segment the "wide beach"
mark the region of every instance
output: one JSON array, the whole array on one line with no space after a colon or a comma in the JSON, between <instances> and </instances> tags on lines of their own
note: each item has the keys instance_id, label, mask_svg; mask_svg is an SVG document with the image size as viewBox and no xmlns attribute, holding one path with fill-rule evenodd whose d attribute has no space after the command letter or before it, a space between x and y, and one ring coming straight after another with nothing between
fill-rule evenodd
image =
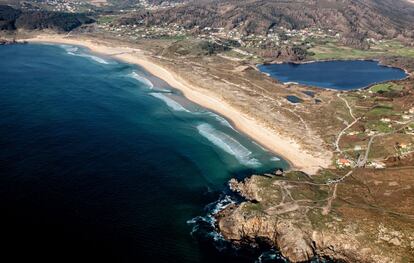
<instances>
[{"instance_id":1,"label":"wide beach","mask_svg":"<svg viewBox=\"0 0 414 263\"><path fill-rule=\"evenodd\" d=\"M213 93L199 88L194 85L190 84L184 79L163 67L155 59L148 55L142 50L126 46L116 46L109 41L99 40L99 41L86 38L60 35L40 35L26 40L30 42L43 43L51 43L77 45L87 47L93 52L112 57L130 63L138 65L142 67L153 75L166 81L168 84L182 92L186 98L204 107L214 111L231 120L234 126L239 130L269 150L282 156L291 163L292 169L297 169L313 175L320 167L327 167L331 164L330 153L323 157L315 156L303 150L299 143L285 136L280 135L274 128L270 128L258 121L242 113L221 99L219 95Z\"/></svg>"}]
</instances>

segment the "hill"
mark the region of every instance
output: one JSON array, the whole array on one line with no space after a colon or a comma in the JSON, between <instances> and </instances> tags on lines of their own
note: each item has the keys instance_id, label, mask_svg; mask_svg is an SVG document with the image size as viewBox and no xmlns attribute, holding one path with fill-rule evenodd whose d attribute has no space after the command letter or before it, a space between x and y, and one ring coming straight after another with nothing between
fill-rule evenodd
<instances>
[{"instance_id":1,"label":"hill","mask_svg":"<svg viewBox=\"0 0 414 263\"><path fill-rule=\"evenodd\" d=\"M244 0L240 1L230 0L205 0L203 1L192 1L169 8L162 8L151 10L140 10L132 12L124 16L119 20L120 24L171 25L179 25L188 29L195 28L224 28L228 30L237 30L246 35L257 34L266 34L280 27L297 30L315 27L343 34L343 42L359 42L363 39L368 38L380 39L385 38L399 38L412 39L414 35L414 6L405 0L310 0L256 0L250 1Z\"/></svg>"},{"instance_id":2,"label":"hill","mask_svg":"<svg viewBox=\"0 0 414 263\"><path fill-rule=\"evenodd\" d=\"M91 23L95 21L84 14L43 11L22 11L6 5L0 5L0 30L13 30L17 29L36 30L50 29L58 31L68 32L84 24Z\"/></svg>"}]
</instances>

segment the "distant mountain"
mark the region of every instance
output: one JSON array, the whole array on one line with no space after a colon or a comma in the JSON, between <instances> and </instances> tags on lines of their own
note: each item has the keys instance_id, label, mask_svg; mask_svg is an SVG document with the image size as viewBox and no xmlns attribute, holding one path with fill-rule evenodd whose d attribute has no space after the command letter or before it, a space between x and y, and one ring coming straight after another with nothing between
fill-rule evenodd
<instances>
[{"instance_id":1,"label":"distant mountain","mask_svg":"<svg viewBox=\"0 0 414 263\"><path fill-rule=\"evenodd\" d=\"M50 29L58 31L69 31L82 25L83 24L92 23L94 20L90 18L83 14L71 13L67 13L44 11L24 11L18 10L6 5L0 5L0 30L11 30L20 29L35 30Z\"/></svg>"},{"instance_id":2,"label":"distant mountain","mask_svg":"<svg viewBox=\"0 0 414 263\"><path fill-rule=\"evenodd\" d=\"M414 38L414 6L405 0L195 0L174 7L148 11L141 10L123 17L120 22L126 24L141 21L148 25L178 24L187 28L202 27L222 27L229 30L235 28L246 34L265 34L272 28L281 26L291 29L300 29L312 27L317 27L325 29L331 29L353 39L369 37L376 38L392 38L399 37ZM165 2L160 0L149 0L156 3Z\"/></svg>"}]
</instances>

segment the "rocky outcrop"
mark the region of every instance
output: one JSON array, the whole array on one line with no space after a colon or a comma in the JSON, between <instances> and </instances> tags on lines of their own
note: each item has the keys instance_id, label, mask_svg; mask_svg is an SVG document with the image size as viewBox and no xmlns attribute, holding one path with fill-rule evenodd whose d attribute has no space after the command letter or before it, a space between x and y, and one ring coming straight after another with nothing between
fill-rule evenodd
<instances>
[{"instance_id":1,"label":"rocky outcrop","mask_svg":"<svg viewBox=\"0 0 414 263\"><path fill-rule=\"evenodd\" d=\"M6 5L0 5L0 30L14 30L18 29L35 30L51 29L60 32L67 32L79 27L84 24L89 24L95 21L84 14L74 13L68 13L45 11L24 11L18 10Z\"/></svg>"},{"instance_id":2,"label":"rocky outcrop","mask_svg":"<svg viewBox=\"0 0 414 263\"><path fill-rule=\"evenodd\" d=\"M267 59L271 59L279 61L301 61L305 59L307 57L308 53L306 49L300 46L284 46L277 49L272 49L264 50L258 53L262 56Z\"/></svg>"},{"instance_id":3,"label":"rocky outcrop","mask_svg":"<svg viewBox=\"0 0 414 263\"><path fill-rule=\"evenodd\" d=\"M27 44L27 41L18 41L14 39L1 39L0 37L0 45L6 45L21 44Z\"/></svg>"},{"instance_id":4,"label":"rocky outcrop","mask_svg":"<svg viewBox=\"0 0 414 263\"><path fill-rule=\"evenodd\" d=\"M253 176L241 182L232 179L229 184L231 189L247 200L240 204L227 207L217 215L217 227L226 239L230 240L236 244L246 244L264 240L279 250L283 256L294 262L308 261L316 256L348 262L409 262L414 259L414 221L405 215L397 216L395 209L388 212L381 211L367 207L364 200L366 192L359 187L363 184L371 190L374 199L378 190L373 186L385 178L386 173L376 174L357 172L354 179L344 181L343 185L333 186L318 183L295 172L289 172L286 178L272 175L262 176ZM408 188L398 197L403 203L414 198L414 193L410 193ZM409 172L404 172L398 179L404 178L407 184L413 184L414 178L409 178ZM394 184L384 182L384 188L379 191L384 199L383 193L389 186ZM390 205L385 209L392 209L392 203L382 201ZM359 183L353 180L360 180L362 176L366 177ZM327 209L328 213L321 213ZM375 202L370 196L371 202Z\"/></svg>"}]
</instances>

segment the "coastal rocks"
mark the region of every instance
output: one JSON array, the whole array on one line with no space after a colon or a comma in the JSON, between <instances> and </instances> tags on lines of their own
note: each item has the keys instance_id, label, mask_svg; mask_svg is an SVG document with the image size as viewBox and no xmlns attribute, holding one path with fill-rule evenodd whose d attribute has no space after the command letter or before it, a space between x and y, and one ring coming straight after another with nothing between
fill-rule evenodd
<instances>
[{"instance_id":1,"label":"coastal rocks","mask_svg":"<svg viewBox=\"0 0 414 263\"><path fill-rule=\"evenodd\" d=\"M234 178L229 181L229 186L232 191L238 193L245 198L250 201L258 202L262 201L258 194L257 195L258 191L259 190L255 184L248 184L240 183L235 179Z\"/></svg>"},{"instance_id":2,"label":"coastal rocks","mask_svg":"<svg viewBox=\"0 0 414 263\"><path fill-rule=\"evenodd\" d=\"M25 41L16 41L15 39L11 40L4 39L0 39L0 45L5 45L20 44L27 44L27 42Z\"/></svg>"},{"instance_id":3,"label":"coastal rocks","mask_svg":"<svg viewBox=\"0 0 414 263\"><path fill-rule=\"evenodd\" d=\"M269 243L276 246L281 251L282 255L294 262L299 262L308 260L314 256L314 250L312 242L307 233L300 229L291 222L287 220L282 221L262 215L258 215L246 217L244 213L241 212L245 207L238 208L233 206L226 209L219 215L219 229L225 238L239 244L248 242L253 243L260 239L265 240Z\"/></svg>"},{"instance_id":4,"label":"coastal rocks","mask_svg":"<svg viewBox=\"0 0 414 263\"><path fill-rule=\"evenodd\" d=\"M246 201L226 208L217 215L217 227L223 236L237 245L258 244L263 241L280 251L281 254L292 262L300 262L312 260L316 257L333 259L343 262L407 262L407 259L414 259L414 253L411 246L414 241L414 222L408 218L396 216L394 212L388 214L381 211L368 208L380 205L375 202L366 207L365 203L374 202L381 197L381 206L390 211L402 209L401 205L397 205L389 200L394 197L383 197L382 193L390 187L389 174L385 173L365 173L361 170L355 173L354 178L343 180L333 196L333 187L315 182L314 179L297 172L286 172L284 177L272 175L258 176L253 176L242 181L230 180L229 185L231 190L241 195ZM414 199L414 193L403 189L397 203L404 204ZM399 171L399 179L408 184L413 184L413 178L406 172ZM330 212L324 216L322 212L330 202L331 199ZM380 185L374 183L379 180L386 182ZM410 214L406 209L413 209L404 205L405 213ZM369 187L371 196L366 194Z\"/></svg>"}]
</instances>

